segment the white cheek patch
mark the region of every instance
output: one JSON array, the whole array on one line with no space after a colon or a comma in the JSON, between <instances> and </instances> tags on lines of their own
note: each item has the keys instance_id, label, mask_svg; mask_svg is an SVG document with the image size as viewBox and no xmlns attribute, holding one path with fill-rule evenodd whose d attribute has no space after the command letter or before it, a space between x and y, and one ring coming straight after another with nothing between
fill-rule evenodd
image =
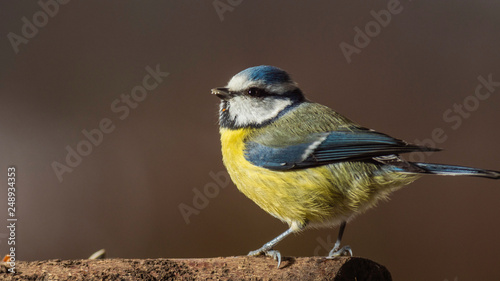
<instances>
[{"instance_id":1,"label":"white cheek patch","mask_svg":"<svg viewBox=\"0 0 500 281\"><path fill-rule=\"evenodd\" d=\"M274 118L283 110L288 106L292 104L292 101L288 99L277 99L272 97L261 99L252 98L247 96L238 96L230 99L230 108L229 113L231 120L235 120L235 125L240 126L246 126L250 124L261 124Z\"/></svg>"}]
</instances>

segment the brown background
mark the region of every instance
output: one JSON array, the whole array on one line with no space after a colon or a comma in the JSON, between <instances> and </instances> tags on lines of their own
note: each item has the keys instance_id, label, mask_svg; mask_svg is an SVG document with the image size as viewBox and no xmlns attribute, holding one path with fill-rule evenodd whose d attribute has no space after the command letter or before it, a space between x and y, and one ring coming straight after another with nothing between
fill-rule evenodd
<instances>
[{"instance_id":1,"label":"brown background","mask_svg":"<svg viewBox=\"0 0 500 281\"><path fill-rule=\"evenodd\" d=\"M473 94L480 75L500 81L499 4L491 1L401 1L402 10L348 64L339 47L340 42L352 44L356 26L363 29L373 18L369 11L387 9L388 1L364 2L342 1L243 1L220 19L211 1L72 1L60 6L57 14L15 53L7 37L9 31L21 35L23 16L32 21L33 14L42 9L35 1L3 1L0 5L0 165L1 183L0 220L6 220L6 172L9 165L17 166L18 258L24 260L85 258L100 248L106 248L109 257L137 258L156 257L208 257L246 254L285 230L286 226L264 212L238 192L232 184L221 190L187 225L179 210L179 204L193 205L194 189L201 190L213 181L209 173L223 171L217 125L217 98L210 95L210 88L224 85L232 75L250 66L265 64L278 66L290 72L310 99L328 105L363 125L412 142L429 138L434 128L442 128L448 138L440 146L447 150L425 158L431 162L445 162L500 170L499 127L500 87L486 100L455 130L443 118L443 113ZM370 258L387 266L396 280L500 280L499 258L500 244L500 182L483 179L428 176L394 194L392 200L361 216L348 225L344 241L353 247L355 255ZM64 163L67 145L74 148L84 137L80 131L95 129L102 118L110 118L116 127L71 173L65 173L61 184L50 166L53 161ZM112 102L141 83L148 65L154 67L171 74L122 120L109 108ZM277 247L285 255L308 256L327 253L319 241L335 240L337 229L311 230L286 240ZM0 251L7 254L6 227L0 229Z\"/></svg>"}]
</instances>

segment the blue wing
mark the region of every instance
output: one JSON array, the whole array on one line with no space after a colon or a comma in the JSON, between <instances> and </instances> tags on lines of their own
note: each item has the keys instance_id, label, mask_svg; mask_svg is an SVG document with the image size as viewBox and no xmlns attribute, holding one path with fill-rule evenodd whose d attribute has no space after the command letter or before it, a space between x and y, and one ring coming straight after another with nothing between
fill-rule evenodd
<instances>
[{"instance_id":1,"label":"blue wing","mask_svg":"<svg viewBox=\"0 0 500 281\"><path fill-rule=\"evenodd\" d=\"M415 151L436 151L437 149L412 145L384 134L369 130L360 130L358 131L335 131L316 134L306 142L282 147L275 147L264 145L258 142L250 141L246 144L245 153L245 158L250 162L258 166L273 170L282 170L299 169L345 161L355 161L371 159L371 158Z\"/></svg>"}]
</instances>

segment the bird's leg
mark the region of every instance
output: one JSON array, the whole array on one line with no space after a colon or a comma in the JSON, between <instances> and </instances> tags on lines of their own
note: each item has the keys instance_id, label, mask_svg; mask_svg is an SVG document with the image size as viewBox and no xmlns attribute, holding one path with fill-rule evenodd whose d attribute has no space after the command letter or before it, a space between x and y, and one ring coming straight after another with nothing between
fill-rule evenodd
<instances>
[{"instance_id":1,"label":"bird's leg","mask_svg":"<svg viewBox=\"0 0 500 281\"><path fill-rule=\"evenodd\" d=\"M272 248L290 234L294 232L294 229L290 228L289 229L278 236L272 240L263 245L262 247L257 250L249 252L248 256L257 256L263 254L272 258L278 261L278 268L279 268L281 261L281 256L280 252L276 250L272 250Z\"/></svg>"},{"instance_id":2,"label":"bird's leg","mask_svg":"<svg viewBox=\"0 0 500 281\"><path fill-rule=\"evenodd\" d=\"M350 247L351 246L345 246L341 248L340 247L341 242L346 225L346 221L343 221L340 226L337 240L333 248L329 253L329 255L325 258L330 259L334 259L340 256L352 256L352 251Z\"/></svg>"}]
</instances>

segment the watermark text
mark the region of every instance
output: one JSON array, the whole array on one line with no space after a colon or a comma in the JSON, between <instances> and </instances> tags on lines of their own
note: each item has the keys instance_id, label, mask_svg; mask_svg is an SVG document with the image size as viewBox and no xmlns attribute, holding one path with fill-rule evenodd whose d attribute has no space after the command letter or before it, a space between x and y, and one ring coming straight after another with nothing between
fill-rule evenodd
<instances>
[{"instance_id":1,"label":"watermark text","mask_svg":"<svg viewBox=\"0 0 500 281\"><path fill-rule=\"evenodd\" d=\"M16 172L17 172L15 167L12 166L7 168L7 182L8 186L7 193L8 208L7 209L8 213L7 224L7 228L9 233L7 243L10 246L9 251L9 259L8 263L9 267L8 271L11 273L16 273L16 225L17 221L16 214Z\"/></svg>"},{"instance_id":2,"label":"watermark text","mask_svg":"<svg viewBox=\"0 0 500 281\"><path fill-rule=\"evenodd\" d=\"M26 17L22 17L21 20L23 24L19 34L12 32L8 32L7 36L16 55L19 53L19 46L22 44L27 44L29 40L35 37L38 33L40 28L45 27L48 23L50 18L55 17L58 13L61 5L67 4L70 0L39 0L38 3L41 9L37 11L32 15L31 20Z\"/></svg>"}]
</instances>

